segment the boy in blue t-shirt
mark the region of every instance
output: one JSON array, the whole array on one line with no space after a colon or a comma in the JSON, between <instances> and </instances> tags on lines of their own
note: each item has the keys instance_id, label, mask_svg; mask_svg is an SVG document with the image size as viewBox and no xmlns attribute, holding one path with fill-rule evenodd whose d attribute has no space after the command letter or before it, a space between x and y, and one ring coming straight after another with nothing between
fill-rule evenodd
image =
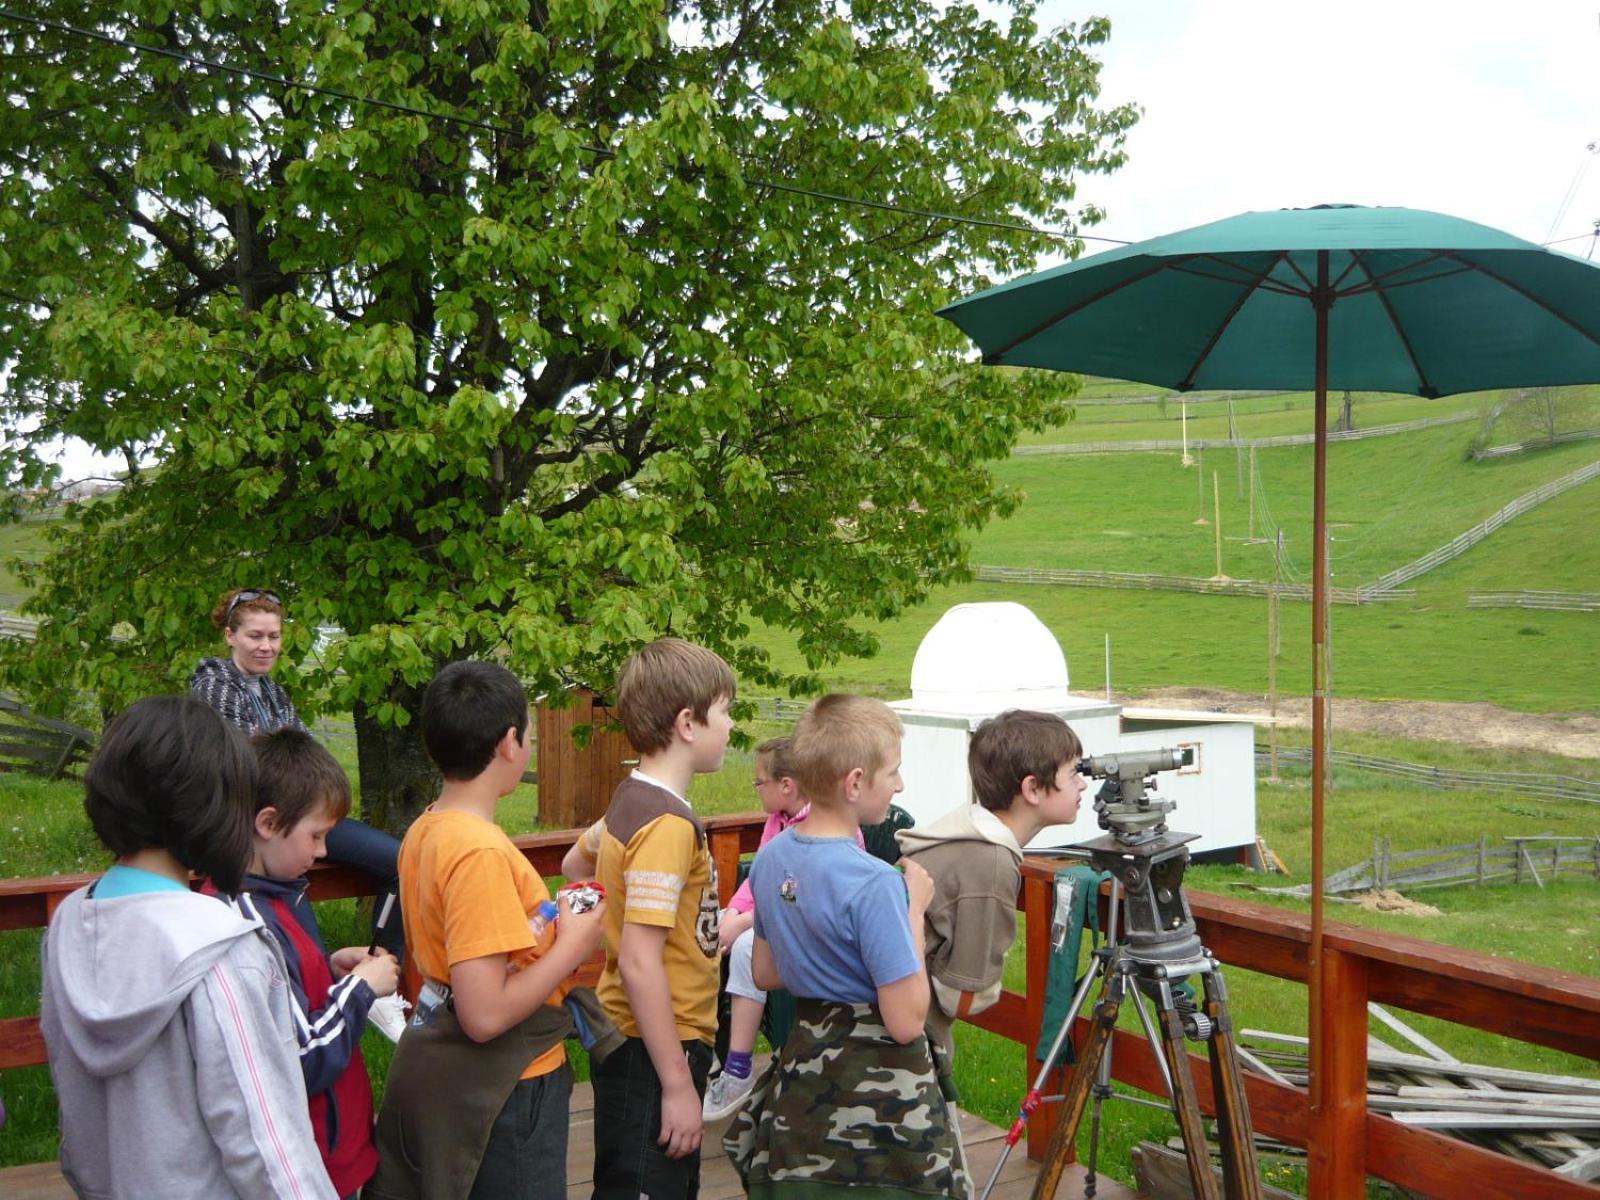
<instances>
[{"instance_id":1,"label":"boy in blue t-shirt","mask_svg":"<svg viewBox=\"0 0 1600 1200\"><path fill-rule=\"evenodd\" d=\"M923 868L908 862L903 876L859 847L856 829L882 821L900 789L901 725L886 704L861 697L831 694L815 702L795 727L791 750L796 780L811 806L808 816L763 847L750 873L756 906L753 975L762 989L788 988L797 998L797 1019L787 1041L757 1083L723 1141L752 1198L775 1197L802 1185L808 1197L833 1192L967 1197L971 1192L960 1159L952 1115L938 1089L924 1027L930 998L922 945L924 912L934 889Z\"/></svg>"}]
</instances>

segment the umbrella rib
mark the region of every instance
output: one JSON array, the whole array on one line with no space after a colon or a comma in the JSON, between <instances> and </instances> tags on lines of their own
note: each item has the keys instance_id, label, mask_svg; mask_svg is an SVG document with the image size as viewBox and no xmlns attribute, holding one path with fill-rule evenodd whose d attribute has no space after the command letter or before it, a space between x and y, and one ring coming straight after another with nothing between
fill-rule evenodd
<instances>
[{"instance_id":1,"label":"umbrella rib","mask_svg":"<svg viewBox=\"0 0 1600 1200\"><path fill-rule=\"evenodd\" d=\"M984 353L982 361L988 365L1000 364L1003 356L1081 310L1124 288L1140 282L1146 278L1170 267L1170 262L1163 260L1158 260L1138 274L1092 294L1066 308L1055 311L1043 322L994 350Z\"/></svg>"},{"instance_id":2,"label":"umbrella rib","mask_svg":"<svg viewBox=\"0 0 1600 1200\"><path fill-rule=\"evenodd\" d=\"M1283 260L1289 268L1301 279L1305 289L1304 294L1309 298L1316 286L1307 274L1296 263L1291 253L1284 252Z\"/></svg>"},{"instance_id":3,"label":"umbrella rib","mask_svg":"<svg viewBox=\"0 0 1600 1200\"><path fill-rule=\"evenodd\" d=\"M1180 273L1220 282L1234 286L1244 286L1252 290L1270 291L1282 295L1305 298L1309 293L1284 284L1279 281L1248 273L1231 276L1212 273L1187 265L1173 268L1174 273Z\"/></svg>"},{"instance_id":4,"label":"umbrella rib","mask_svg":"<svg viewBox=\"0 0 1600 1200\"><path fill-rule=\"evenodd\" d=\"M1364 251L1357 251L1352 256L1352 262L1346 274L1360 266L1388 321L1411 364L1419 384L1418 393L1425 397L1437 397L1439 391L1430 381L1425 370L1405 329L1393 309L1386 290L1366 268ZM1361 289L1353 289L1345 295L1363 294Z\"/></svg>"},{"instance_id":5,"label":"umbrella rib","mask_svg":"<svg viewBox=\"0 0 1600 1200\"><path fill-rule=\"evenodd\" d=\"M1446 252L1446 256L1463 264L1466 269L1478 271L1501 285L1515 292L1534 305L1568 326L1591 342L1600 345L1600 335L1586 328L1563 312L1556 309L1518 284L1482 264L1459 258L1454 253Z\"/></svg>"},{"instance_id":6,"label":"umbrella rib","mask_svg":"<svg viewBox=\"0 0 1600 1200\"><path fill-rule=\"evenodd\" d=\"M1224 332L1251 296L1276 266L1278 262L1288 256L1280 251L1263 271L1256 275L1254 284L1242 287L1236 300L1223 319L1216 323L1213 334L1200 354L1191 364L1177 390L1186 391L1194 387L1195 376L1215 348Z\"/></svg>"},{"instance_id":7,"label":"umbrella rib","mask_svg":"<svg viewBox=\"0 0 1600 1200\"><path fill-rule=\"evenodd\" d=\"M1410 279L1400 279L1399 277L1419 270L1442 260L1453 262L1458 261L1448 257L1444 252L1432 251L1428 256L1399 266L1385 275L1368 272L1366 277L1369 284L1374 290L1383 288L1407 286L1418 283L1425 283L1447 278L1467 268L1459 265L1437 273ZM1371 250L1352 251L1352 260L1359 256L1364 260ZM1346 294L1362 294L1362 289L1357 288Z\"/></svg>"},{"instance_id":8,"label":"umbrella rib","mask_svg":"<svg viewBox=\"0 0 1600 1200\"><path fill-rule=\"evenodd\" d=\"M1419 278L1401 280L1397 282L1387 282L1379 277L1369 276L1365 285L1355 287L1339 294L1343 296L1357 296L1379 292L1394 291L1403 288L1434 283L1461 273L1469 273L1474 269L1468 266L1457 266L1450 270ZM1392 273L1388 278L1393 279Z\"/></svg>"}]
</instances>

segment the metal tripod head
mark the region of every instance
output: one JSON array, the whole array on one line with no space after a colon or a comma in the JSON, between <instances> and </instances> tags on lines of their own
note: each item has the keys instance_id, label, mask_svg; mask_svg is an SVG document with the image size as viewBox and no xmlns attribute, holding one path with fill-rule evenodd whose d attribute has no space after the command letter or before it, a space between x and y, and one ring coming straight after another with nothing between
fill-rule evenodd
<instances>
[{"instance_id":1,"label":"metal tripod head","mask_svg":"<svg viewBox=\"0 0 1600 1200\"><path fill-rule=\"evenodd\" d=\"M1173 977L1189 973L1182 968L1203 969L1207 955L1197 933L1183 885L1183 877L1189 861L1187 843L1198 839L1198 834L1164 833L1160 837L1129 846L1112 834L1092 840L1079 847L1088 851L1093 867L1112 874L1122 888L1124 954L1135 962L1162 965Z\"/></svg>"}]
</instances>

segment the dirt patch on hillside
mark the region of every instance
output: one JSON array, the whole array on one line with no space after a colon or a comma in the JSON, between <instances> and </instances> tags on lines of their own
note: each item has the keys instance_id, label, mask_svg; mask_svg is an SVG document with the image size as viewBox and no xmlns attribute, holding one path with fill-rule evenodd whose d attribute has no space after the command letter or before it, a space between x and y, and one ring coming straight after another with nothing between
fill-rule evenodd
<instances>
[{"instance_id":1,"label":"dirt patch on hillside","mask_svg":"<svg viewBox=\"0 0 1600 1200\"><path fill-rule=\"evenodd\" d=\"M1442 915L1441 910L1434 906L1411 899L1392 889L1381 889L1364 893L1354 898L1358 905L1370 911L1425 917L1434 917Z\"/></svg>"},{"instance_id":2,"label":"dirt patch on hillside","mask_svg":"<svg viewBox=\"0 0 1600 1200\"><path fill-rule=\"evenodd\" d=\"M1453 703L1403 700L1381 701L1334 698L1333 728L1421 740L1444 741L1496 749L1536 749L1573 758L1600 759L1600 717L1585 715L1531 714L1506 710L1487 703ZM1204 688L1166 688L1119 700L1129 705L1261 714L1269 711L1266 696ZM1279 699L1278 716L1281 725L1302 728L1310 724L1310 704L1305 698Z\"/></svg>"}]
</instances>

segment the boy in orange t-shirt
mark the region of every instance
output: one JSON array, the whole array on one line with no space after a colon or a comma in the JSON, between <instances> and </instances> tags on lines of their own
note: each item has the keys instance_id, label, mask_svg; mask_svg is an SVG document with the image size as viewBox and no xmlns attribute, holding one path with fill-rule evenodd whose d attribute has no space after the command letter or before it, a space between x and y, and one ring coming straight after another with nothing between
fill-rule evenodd
<instances>
[{"instance_id":1,"label":"boy in orange t-shirt","mask_svg":"<svg viewBox=\"0 0 1600 1200\"><path fill-rule=\"evenodd\" d=\"M535 938L529 919L551 894L539 875L493 820L499 799L517 787L531 754L525 689L512 674L496 664L460 661L442 669L424 694L421 721L423 738L445 781L439 798L411 825L400 852L400 887L408 954L425 981L411 1025L397 1046L377 1130L382 1165L365 1195L380 1197L508 1197L563 1200L571 1075L562 1040L571 1027L561 1003L574 971L594 953L601 940L605 905L579 915L562 901L555 940Z\"/></svg>"}]
</instances>

